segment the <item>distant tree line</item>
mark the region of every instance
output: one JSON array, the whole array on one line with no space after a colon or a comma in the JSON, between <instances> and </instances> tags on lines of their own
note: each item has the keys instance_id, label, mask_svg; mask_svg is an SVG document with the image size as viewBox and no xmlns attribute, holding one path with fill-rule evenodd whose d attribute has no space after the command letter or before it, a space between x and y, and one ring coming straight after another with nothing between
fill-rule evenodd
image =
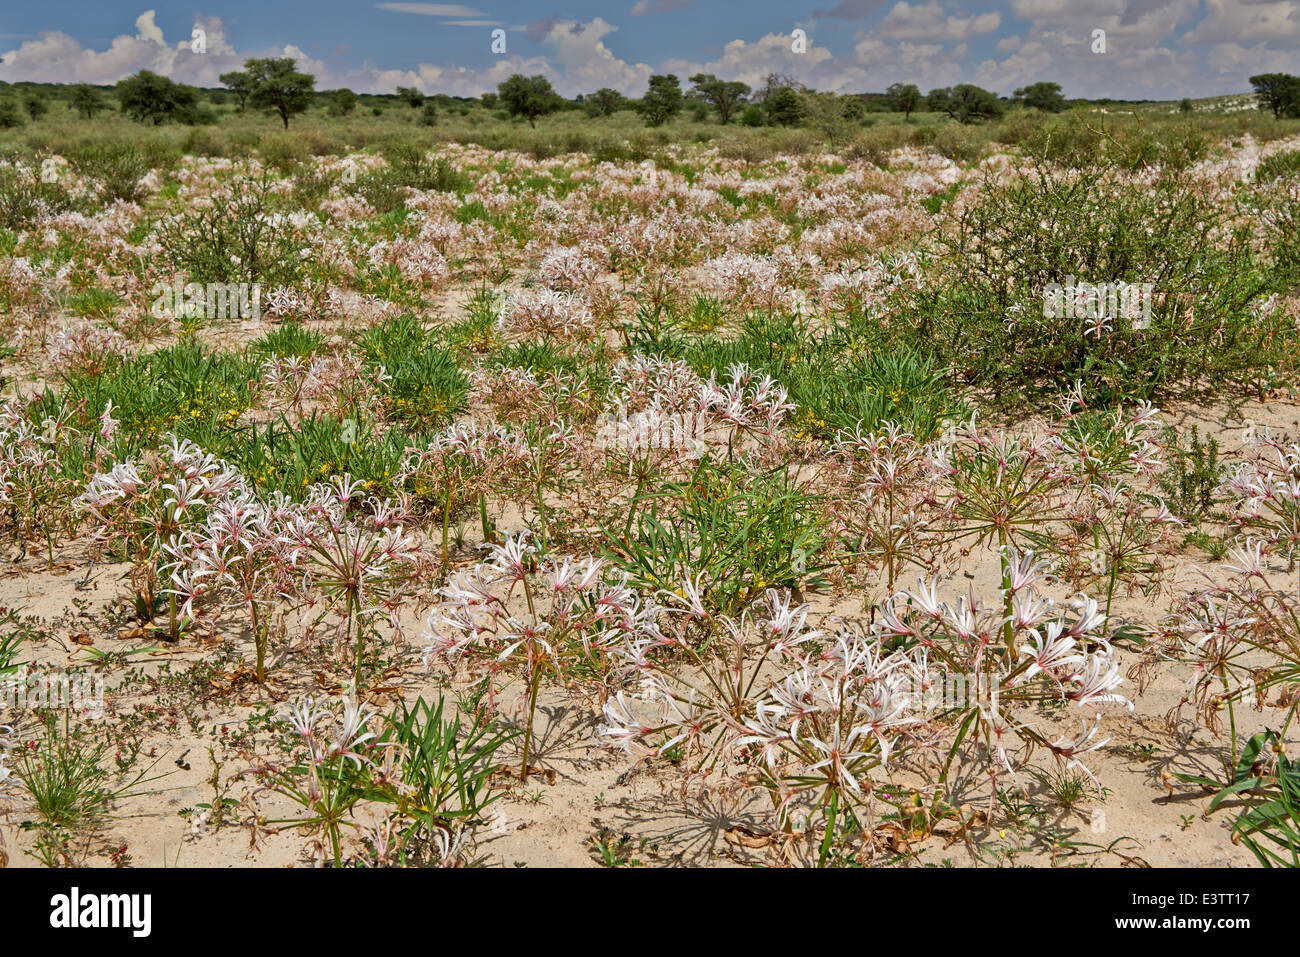
<instances>
[{"instance_id":1,"label":"distant tree line","mask_svg":"<svg viewBox=\"0 0 1300 957\"><path fill-rule=\"evenodd\" d=\"M685 113L698 122L737 123L747 126L812 127L833 141L874 112L902 113L909 123L916 112L941 113L962 124L995 120L1013 106L1056 114L1079 104L1108 105L1113 100L1068 100L1057 82L1044 81L1028 84L1006 98L968 82L923 92L915 83L895 83L882 93L838 94L813 91L790 76L770 72L757 87L701 72L683 81L674 74L653 74L644 95L634 99L608 87L569 99L558 94L544 75L513 75L479 98L424 93L419 87L397 87L393 94L359 94L347 89L316 91L314 77L298 70L294 58L248 58L243 69L220 74L223 89L203 91L144 69L112 86L0 83L0 127L11 127L42 118L58 99L86 121L114 108L133 120L153 125L174 122L194 125L218 122L215 106L231 103L236 111L262 110L278 117L287 130L293 117L314 106L323 106L332 116L347 116L364 107L377 116L392 108L409 108L421 124L434 125L443 114L467 115L475 106L536 125L541 117L567 110L581 110L593 117L607 117L621 111L636 111L649 127L660 126ZM1300 78L1280 72L1250 76L1260 107L1279 118L1300 118ZM1178 105L1185 114L1195 108L1186 97Z\"/></svg>"}]
</instances>

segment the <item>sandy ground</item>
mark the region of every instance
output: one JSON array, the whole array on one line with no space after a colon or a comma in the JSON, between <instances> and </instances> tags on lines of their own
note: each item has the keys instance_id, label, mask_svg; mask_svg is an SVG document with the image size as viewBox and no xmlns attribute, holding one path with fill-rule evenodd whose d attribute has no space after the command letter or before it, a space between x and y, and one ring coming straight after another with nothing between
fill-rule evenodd
<instances>
[{"instance_id":1,"label":"sandy ground","mask_svg":"<svg viewBox=\"0 0 1300 957\"><path fill-rule=\"evenodd\" d=\"M136 768L152 765L157 778L116 803L107 825L81 848L84 864L107 867L125 846L130 864L160 866L310 866L302 837L290 831L250 841L252 812L272 820L290 810L283 798L257 790L228 743L258 708L278 709L305 694L340 700L342 678L278 668L268 691L245 682L223 696L238 660L251 661L251 641L238 633L219 633L208 641L185 640L172 650L138 653L157 642L149 637L118 637L109 603L122 599L124 566L91 565L85 539L59 548L52 568L43 553L9 561L0 581L0 603L33 617L43 634L23 656L59 669L89 665L90 649L128 656L102 668L108 689L102 722L126 722L134 712L144 746ZM1186 666L1166 664L1140 695L1132 681L1124 686L1136 710L1106 720L1110 741L1089 763L1102 786L1063 809L1038 780L1023 774L1014 782L1041 811L1016 819L999 807L992 827L946 828L914 846L904 833L880 848L878 862L939 865L1254 866L1252 855L1229 841L1230 810L1206 816L1210 793L1170 778L1175 772L1215 775L1224 742L1195 724L1192 708L1171 719L1191 673ZM736 787L722 773L684 785L672 768L652 763L629 773L631 757L595 748L600 711L595 700L549 687L539 700L537 760L545 773L509 784L477 841L477 859L494 866L600 866L592 838L628 835L628 858L645 864L726 866L806 860L808 848L797 841L779 853L757 836L765 829L765 799ZM1185 428L1193 422L1220 440L1225 455L1240 450L1247 421L1300 433L1300 402L1280 400L1236 409L1169 409L1165 420ZM435 698L468 682L420 662L422 619L411 613L405 618L409 643L392 651L383 691L368 701L377 708L390 708L397 696ZM1154 623L1174 596L1216 567L1203 555L1185 554L1175 564L1160 598L1123 598L1115 613ZM35 866L31 833L19 827L30 815L12 790L0 826L11 867ZM178 812L214 799L214 754L222 792L240 803L232 825L197 824ZM950 803L987 809L991 790L982 770L970 766L954 776ZM860 592L846 596L810 595L817 617L860 614L864 599ZM997 567L992 555L972 555L967 570L977 588L997 588ZM1244 716L1241 734L1280 724L1280 713L1267 709ZM187 673L187 692L148 681ZM900 784L918 779L905 765L892 772ZM506 693L504 714L518 713L518 697ZM1131 649L1121 654L1125 669L1138 659Z\"/></svg>"}]
</instances>

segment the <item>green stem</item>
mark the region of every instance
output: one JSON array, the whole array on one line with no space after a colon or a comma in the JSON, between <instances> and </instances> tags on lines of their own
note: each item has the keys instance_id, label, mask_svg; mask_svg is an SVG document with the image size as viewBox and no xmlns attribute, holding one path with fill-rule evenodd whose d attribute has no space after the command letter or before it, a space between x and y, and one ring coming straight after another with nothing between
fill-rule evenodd
<instances>
[{"instance_id":1,"label":"green stem","mask_svg":"<svg viewBox=\"0 0 1300 957\"><path fill-rule=\"evenodd\" d=\"M623 540L625 544L627 543L632 529L636 508L636 504L642 492L645 479L645 471L639 473L636 490L632 498L629 503L629 511L628 516L623 533Z\"/></svg>"},{"instance_id":2,"label":"green stem","mask_svg":"<svg viewBox=\"0 0 1300 957\"><path fill-rule=\"evenodd\" d=\"M483 539L486 544L495 544L495 534L488 517L486 503L485 493L479 492L479 507L482 529Z\"/></svg>"},{"instance_id":3,"label":"green stem","mask_svg":"<svg viewBox=\"0 0 1300 957\"><path fill-rule=\"evenodd\" d=\"M364 640L364 632L359 622L356 622L356 657L354 679L354 684L359 694L361 680ZM349 589L347 606L349 637L354 623L354 609L358 608L359 602L355 590Z\"/></svg>"},{"instance_id":4,"label":"green stem","mask_svg":"<svg viewBox=\"0 0 1300 957\"><path fill-rule=\"evenodd\" d=\"M442 528L441 559L444 570L447 566L449 553L448 546L448 537L451 503L455 488L454 481L449 487L445 498L444 505Z\"/></svg>"},{"instance_id":5,"label":"green stem","mask_svg":"<svg viewBox=\"0 0 1300 957\"><path fill-rule=\"evenodd\" d=\"M832 790L830 805L827 817L826 831L821 845L818 863L818 868L824 868L833 840L838 808L838 790Z\"/></svg>"},{"instance_id":6,"label":"green stem","mask_svg":"<svg viewBox=\"0 0 1300 957\"><path fill-rule=\"evenodd\" d=\"M1009 656L1008 662L1014 662L1016 658L1016 651L1011 620L1013 601L1010 591L1011 581L1011 571L1005 549L1006 543L1005 531L999 530L1000 558L1002 569L1002 585L1004 596L1004 618L1008 619L1002 625L1004 642Z\"/></svg>"},{"instance_id":7,"label":"green stem","mask_svg":"<svg viewBox=\"0 0 1300 957\"><path fill-rule=\"evenodd\" d=\"M543 492L543 484L540 478L537 484L537 501L541 532L541 536L542 552L545 553L549 551L547 536L547 530L546 513Z\"/></svg>"},{"instance_id":8,"label":"green stem","mask_svg":"<svg viewBox=\"0 0 1300 957\"><path fill-rule=\"evenodd\" d=\"M265 668L266 634L260 623L256 602L250 605L256 652L256 679L259 684L265 684Z\"/></svg>"},{"instance_id":9,"label":"green stem","mask_svg":"<svg viewBox=\"0 0 1300 957\"><path fill-rule=\"evenodd\" d=\"M540 685L540 661L534 666L530 681L528 712L523 750L523 758L520 776L522 782L528 781L530 750L532 740L534 719L537 698Z\"/></svg>"}]
</instances>

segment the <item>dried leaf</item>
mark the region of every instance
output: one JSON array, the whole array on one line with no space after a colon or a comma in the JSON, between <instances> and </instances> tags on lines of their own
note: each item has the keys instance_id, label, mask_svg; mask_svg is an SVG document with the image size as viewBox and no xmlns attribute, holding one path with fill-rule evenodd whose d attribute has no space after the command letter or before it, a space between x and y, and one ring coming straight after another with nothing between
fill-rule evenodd
<instances>
[{"instance_id":1,"label":"dried leaf","mask_svg":"<svg viewBox=\"0 0 1300 957\"><path fill-rule=\"evenodd\" d=\"M734 825L724 831L724 839L729 843L742 847L754 849L767 847L771 845L773 841L772 835L756 832L742 825Z\"/></svg>"}]
</instances>

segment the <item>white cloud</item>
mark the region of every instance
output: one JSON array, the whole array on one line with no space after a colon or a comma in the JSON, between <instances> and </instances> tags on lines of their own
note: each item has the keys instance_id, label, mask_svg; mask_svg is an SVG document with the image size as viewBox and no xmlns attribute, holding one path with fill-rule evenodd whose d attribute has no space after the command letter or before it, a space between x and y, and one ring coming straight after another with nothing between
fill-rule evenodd
<instances>
[{"instance_id":1,"label":"white cloud","mask_svg":"<svg viewBox=\"0 0 1300 957\"><path fill-rule=\"evenodd\" d=\"M463 5L424 3L385 2L374 5L378 9L394 12L441 17L472 18L482 18L486 16L485 12Z\"/></svg>"},{"instance_id":2,"label":"white cloud","mask_svg":"<svg viewBox=\"0 0 1300 957\"><path fill-rule=\"evenodd\" d=\"M923 4L910 4L904 0L900 0L874 30L880 36L897 39L960 41L972 36L993 32L1001 24L1001 13L994 11L962 17L949 15L936 0Z\"/></svg>"},{"instance_id":3,"label":"white cloud","mask_svg":"<svg viewBox=\"0 0 1300 957\"><path fill-rule=\"evenodd\" d=\"M142 69L169 75L177 52L166 45L161 31L154 22L154 10L149 10L139 16L135 23L137 34L116 36L107 50L99 51L85 48L75 39L60 31L45 32L4 54L0 69L0 79L11 81L113 83Z\"/></svg>"},{"instance_id":4,"label":"white cloud","mask_svg":"<svg viewBox=\"0 0 1300 957\"><path fill-rule=\"evenodd\" d=\"M591 21L557 20L551 23L539 42L552 53L553 72L559 75L553 80L558 91L569 96L609 87L628 95L640 96L648 86L649 77L658 71L643 63L631 64L618 58L603 42L603 38L619 29L597 16Z\"/></svg>"},{"instance_id":5,"label":"white cloud","mask_svg":"<svg viewBox=\"0 0 1300 957\"><path fill-rule=\"evenodd\" d=\"M1267 46L1294 49L1300 47L1300 2L1296 0L1278 0L1274 2L1244 2L1240 0L1206 0L1206 16L1185 37L1186 42L1194 44L1224 44L1237 47L1253 43Z\"/></svg>"},{"instance_id":6,"label":"white cloud","mask_svg":"<svg viewBox=\"0 0 1300 957\"><path fill-rule=\"evenodd\" d=\"M755 41L736 39L727 43L718 59L705 63L676 59L669 60L662 64L659 72L673 72L684 79L697 72L712 73L723 79L745 82L754 88L761 86L767 75L773 73L787 75L806 85L817 89L844 92L866 90L867 73L850 59L834 56L827 48L817 46L809 30L808 43L805 53L793 52L793 40L790 34L768 34Z\"/></svg>"},{"instance_id":7,"label":"white cloud","mask_svg":"<svg viewBox=\"0 0 1300 957\"><path fill-rule=\"evenodd\" d=\"M155 10L148 10L137 18L135 24L140 38L149 42L160 44L164 43L162 31L154 22Z\"/></svg>"},{"instance_id":8,"label":"white cloud","mask_svg":"<svg viewBox=\"0 0 1300 957\"><path fill-rule=\"evenodd\" d=\"M674 10L691 8L694 0L639 0L633 8L629 11L629 15L636 16L666 12Z\"/></svg>"},{"instance_id":9,"label":"white cloud","mask_svg":"<svg viewBox=\"0 0 1300 957\"><path fill-rule=\"evenodd\" d=\"M1173 98L1205 96L1245 91L1248 76L1262 70L1294 71L1294 55L1288 58L1283 51L1300 47L1300 0L1206 0L1203 6L1199 0L1011 0L1010 10L1014 18L1029 21L1020 46L1012 48L1005 37L997 46L999 53L1013 53L1005 59L989 59L977 65L975 83L1004 92L1038 79L1060 82L1068 96L1131 98ZM1106 30L1107 53L1092 54L1090 36L1094 29Z\"/></svg>"},{"instance_id":10,"label":"white cloud","mask_svg":"<svg viewBox=\"0 0 1300 957\"><path fill-rule=\"evenodd\" d=\"M495 87L513 73L550 73L553 65L544 57L500 57L486 71L422 63L412 69L386 69L367 62L356 68L336 70L292 44L256 50L236 51L228 40L220 17L197 17L192 25L205 31L205 53L193 52L190 34L169 45L155 23L153 11L147 11L136 20L136 34L115 37L106 51L91 50L63 32L47 32L4 54L0 69L0 79L8 81L115 83L144 69L190 84L209 88L220 87L220 74L240 69L248 56L287 56L295 58L299 70L315 76L318 91L346 87L362 93L391 93L399 85L416 86L427 93L440 92L461 96L476 96ZM448 5L404 4L408 6L477 14L472 8Z\"/></svg>"},{"instance_id":11,"label":"white cloud","mask_svg":"<svg viewBox=\"0 0 1300 957\"><path fill-rule=\"evenodd\" d=\"M869 34L860 38L854 48L854 59L866 70L869 81L863 86L866 90L881 91L896 82L915 84L924 92L937 87L949 86L962 81L963 72L953 56L939 43L888 42Z\"/></svg>"}]
</instances>

